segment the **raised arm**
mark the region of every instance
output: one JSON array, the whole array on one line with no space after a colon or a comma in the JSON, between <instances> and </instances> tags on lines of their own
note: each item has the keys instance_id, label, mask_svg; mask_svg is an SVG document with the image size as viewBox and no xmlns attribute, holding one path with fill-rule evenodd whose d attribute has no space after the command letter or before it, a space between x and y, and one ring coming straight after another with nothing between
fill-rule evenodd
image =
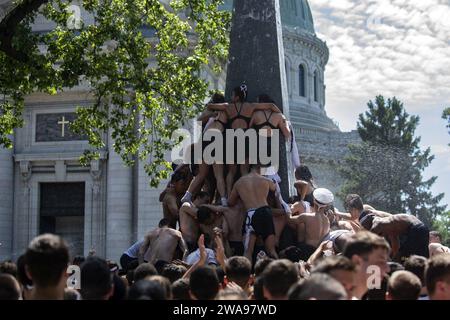
<instances>
[{"instance_id":1,"label":"raised arm","mask_svg":"<svg viewBox=\"0 0 450 320\"><path fill-rule=\"evenodd\" d=\"M274 112L278 113L282 113L281 111L275 104L271 103L253 103L254 111L260 110L264 111L265 110L271 110Z\"/></svg>"},{"instance_id":2,"label":"raised arm","mask_svg":"<svg viewBox=\"0 0 450 320\"><path fill-rule=\"evenodd\" d=\"M347 213L341 212L335 209L334 213L337 217L347 220L351 220L352 218L350 214L351 213Z\"/></svg>"},{"instance_id":3,"label":"raised arm","mask_svg":"<svg viewBox=\"0 0 450 320\"><path fill-rule=\"evenodd\" d=\"M291 130L290 130L288 122L285 116L283 115L281 115L282 117L280 121L279 125L278 125L282 133L286 140L289 140L291 137Z\"/></svg>"},{"instance_id":4,"label":"raised arm","mask_svg":"<svg viewBox=\"0 0 450 320\"><path fill-rule=\"evenodd\" d=\"M217 115L217 113L213 111L206 109L200 114L200 115L197 119L197 121L201 121L205 123L207 122L209 118L218 116Z\"/></svg>"},{"instance_id":5,"label":"raised arm","mask_svg":"<svg viewBox=\"0 0 450 320\"><path fill-rule=\"evenodd\" d=\"M304 199L308 190L309 183L308 182L301 180L299 180L294 183L294 186L299 194L301 200L305 200ZM299 191L300 189L300 193Z\"/></svg>"},{"instance_id":6,"label":"raised arm","mask_svg":"<svg viewBox=\"0 0 450 320\"><path fill-rule=\"evenodd\" d=\"M182 260L184 261L188 254L189 253L188 248L180 232L179 237L179 246L183 253L183 258Z\"/></svg>"},{"instance_id":7,"label":"raised arm","mask_svg":"<svg viewBox=\"0 0 450 320\"><path fill-rule=\"evenodd\" d=\"M224 103L220 104L209 104L207 105L207 109L211 111L226 111L229 105L228 103Z\"/></svg>"},{"instance_id":8,"label":"raised arm","mask_svg":"<svg viewBox=\"0 0 450 320\"><path fill-rule=\"evenodd\" d=\"M197 217L198 209L194 208L188 204L183 204L181 208L180 207L180 212L182 211L190 216L195 219L197 219Z\"/></svg>"},{"instance_id":9,"label":"raised arm","mask_svg":"<svg viewBox=\"0 0 450 320\"><path fill-rule=\"evenodd\" d=\"M167 200L167 206L169 211L172 216L177 217L179 216L179 209L177 205L176 199L175 197L171 195Z\"/></svg>"},{"instance_id":10,"label":"raised arm","mask_svg":"<svg viewBox=\"0 0 450 320\"><path fill-rule=\"evenodd\" d=\"M228 199L228 205L231 206L235 206L237 204L239 197L236 186L237 184L236 182L231 192Z\"/></svg>"},{"instance_id":11,"label":"raised arm","mask_svg":"<svg viewBox=\"0 0 450 320\"><path fill-rule=\"evenodd\" d=\"M149 248L152 234L151 232L144 237L144 241L139 249L138 256L138 260L139 264L143 263L145 254L148 249Z\"/></svg>"}]
</instances>

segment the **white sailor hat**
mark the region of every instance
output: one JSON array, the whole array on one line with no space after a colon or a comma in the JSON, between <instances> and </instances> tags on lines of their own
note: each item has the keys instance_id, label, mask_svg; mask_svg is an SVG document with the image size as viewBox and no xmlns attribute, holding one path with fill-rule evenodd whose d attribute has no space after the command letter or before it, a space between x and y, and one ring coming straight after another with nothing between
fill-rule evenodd
<instances>
[{"instance_id":1,"label":"white sailor hat","mask_svg":"<svg viewBox=\"0 0 450 320\"><path fill-rule=\"evenodd\" d=\"M333 194L330 190L323 188L318 188L314 190L313 195L314 198L319 205L324 205L324 206L333 204L334 199L334 195Z\"/></svg>"}]
</instances>

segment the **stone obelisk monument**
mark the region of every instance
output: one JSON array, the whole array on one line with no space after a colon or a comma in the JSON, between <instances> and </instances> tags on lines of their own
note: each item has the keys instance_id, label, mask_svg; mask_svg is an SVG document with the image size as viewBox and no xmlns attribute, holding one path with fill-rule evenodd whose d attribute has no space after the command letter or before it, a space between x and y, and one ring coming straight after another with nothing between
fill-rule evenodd
<instances>
[{"instance_id":1,"label":"stone obelisk monument","mask_svg":"<svg viewBox=\"0 0 450 320\"><path fill-rule=\"evenodd\" d=\"M239 86L244 82L248 87L248 102L256 102L257 95L266 94L270 96L286 117L289 117L289 107L285 67L285 63L279 0L234 0L232 24L230 39L229 62L226 83L226 92L227 102L231 97L233 88ZM286 147L283 137L280 131L280 161L278 173L282 180L280 185L283 197L288 199L290 186L293 181L293 173L289 168Z\"/></svg>"}]
</instances>

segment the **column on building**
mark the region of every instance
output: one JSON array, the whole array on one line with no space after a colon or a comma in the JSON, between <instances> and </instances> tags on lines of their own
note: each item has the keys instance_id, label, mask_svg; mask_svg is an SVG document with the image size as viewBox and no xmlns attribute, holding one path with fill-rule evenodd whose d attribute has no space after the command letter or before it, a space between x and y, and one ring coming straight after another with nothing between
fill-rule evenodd
<instances>
[{"instance_id":1,"label":"column on building","mask_svg":"<svg viewBox=\"0 0 450 320\"><path fill-rule=\"evenodd\" d=\"M109 152L107 170L107 187L106 230L106 258L114 260L118 262L121 255L127 248L132 241L133 203L132 189L133 187L133 171L131 167L127 167L123 162L120 156L114 150L112 144L112 139L110 139L108 149Z\"/></svg>"},{"instance_id":2,"label":"column on building","mask_svg":"<svg viewBox=\"0 0 450 320\"><path fill-rule=\"evenodd\" d=\"M14 174L13 149L6 149L0 146L0 260L10 259L12 255L13 222L13 218Z\"/></svg>"}]
</instances>

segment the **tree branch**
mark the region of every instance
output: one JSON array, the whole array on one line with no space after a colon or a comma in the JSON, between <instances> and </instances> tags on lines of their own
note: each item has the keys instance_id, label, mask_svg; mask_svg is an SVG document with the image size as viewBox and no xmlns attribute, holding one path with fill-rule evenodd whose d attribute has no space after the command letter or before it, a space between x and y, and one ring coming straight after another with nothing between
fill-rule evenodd
<instances>
[{"instance_id":1,"label":"tree branch","mask_svg":"<svg viewBox=\"0 0 450 320\"><path fill-rule=\"evenodd\" d=\"M50 0L24 0L8 13L0 23L0 51L4 52L7 56L20 62L26 63L30 63L30 58L28 54L24 52L20 51L13 47L12 42L14 36L18 26L27 16L29 14L33 12L38 10L42 4L46 3Z\"/></svg>"}]
</instances>

